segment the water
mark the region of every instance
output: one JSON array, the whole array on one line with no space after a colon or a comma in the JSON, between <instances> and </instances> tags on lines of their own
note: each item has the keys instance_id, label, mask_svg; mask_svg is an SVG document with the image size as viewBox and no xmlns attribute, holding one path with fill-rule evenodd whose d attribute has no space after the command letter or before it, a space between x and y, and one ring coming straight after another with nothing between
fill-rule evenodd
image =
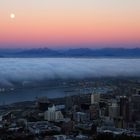
<instances>
[{"instance_id":1,"label":"water","mask_svg":"<svg viewBox=\"0 0 140 140\"><path fill-rule=\"evenodd\" d=\"M62 97L66 96L65 95L65 91L70 89L66 88L62 88L48 89L41 89L37 88L33 89L33 88L31 89L27 89L17 90L13 91L5 92L0 93L0 105L10 104L11 103L25 101L32 101L36 99L36 97L45 97L45 96L49 98ZM75 94L74 92L73 94Z\"/></svg>"},{"instance_id":2,"label":"water","mask_svg":"<svg viewBox=\"0 0 140 140\"><path fill-rule=\"evenodd\" d=\"M17 86L17 85L30 84L38 82L45 80L65 79L74 78L79 79L99 77L107 77L130 76L140 76L140 59L116 59L104 58L100 59L76 58L0 58L0 88L6 87L10 87L11 88ZM28 89L18 90L6 92L0 92L0 104L6 104L20 101L33 100L37 97L42 96L47 96L51 98L57 97L61 97L65 95L65 89L63 88L59 88L55 89Z\"/></svg>"}]
</instances>

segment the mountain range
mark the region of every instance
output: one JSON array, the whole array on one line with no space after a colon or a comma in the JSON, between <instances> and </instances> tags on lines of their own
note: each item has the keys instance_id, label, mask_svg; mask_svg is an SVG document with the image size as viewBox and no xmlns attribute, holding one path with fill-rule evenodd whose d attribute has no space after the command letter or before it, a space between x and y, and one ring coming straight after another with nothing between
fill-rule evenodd
<instances>
[{"instance_id":1,"label":"mountain range","mask_svg":"<svg viewBox=\"0 0 140 140\"><path fill-rule=\"evenodd\" d=\"M85 57L125 57L140 58L140 48L107 48L97 49L83 48L67 49L59 49L41 48L33 48L31 49L0 49L0 56L1 58L10 57L28 58L51 57Z\"/></svg>"}]
</instances>

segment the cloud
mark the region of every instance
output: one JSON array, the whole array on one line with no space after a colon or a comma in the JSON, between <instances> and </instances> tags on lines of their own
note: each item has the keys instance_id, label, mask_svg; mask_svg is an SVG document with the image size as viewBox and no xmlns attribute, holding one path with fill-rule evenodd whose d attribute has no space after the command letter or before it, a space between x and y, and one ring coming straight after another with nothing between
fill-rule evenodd
<instances>
[{"instance_id":1,"label":"cloud","mask_svg":"<svg viewBox=\"0 0 140 140\"><path fill-rule=\"evenodd\" d=\"M0 61L0 86L14 86L15 81L16 82L21 83L27 81L31 81L33 82L54 79L66 79L73 78L78 79L83 78L102 77L106 77L127 76L140 76L140 59L89 59L61 58L28 58L30 59L24 58L1 58Z\"/></svg>"}]
</instances>

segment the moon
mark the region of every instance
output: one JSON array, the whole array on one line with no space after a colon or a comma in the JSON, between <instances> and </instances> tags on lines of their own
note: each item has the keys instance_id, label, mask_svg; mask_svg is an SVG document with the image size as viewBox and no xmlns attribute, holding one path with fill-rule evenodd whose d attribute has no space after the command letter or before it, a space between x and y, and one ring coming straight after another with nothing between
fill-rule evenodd
<instances>
[{"instance_id":1,"label":"moon","mask_svg":"<svg viewBox=\"0 0 140 140\"><path fill-rule=\"evenodd\" d=\"M11 13L10 16L11 19L14 19L15 18L15 14L13 13Z\"/></svg>"}]
</instances>

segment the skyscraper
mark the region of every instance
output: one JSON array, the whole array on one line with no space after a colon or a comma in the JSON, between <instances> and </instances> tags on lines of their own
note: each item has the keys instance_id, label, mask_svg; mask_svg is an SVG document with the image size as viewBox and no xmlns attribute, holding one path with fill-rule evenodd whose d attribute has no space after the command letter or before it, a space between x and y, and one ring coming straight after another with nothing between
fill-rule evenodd
<instances>
[{"instance_id":1,"label":"skyscraper","mask_svg":"<svg viewBox=\"0 0 140 140\"><path fill-rule=\"evenodd\" d=\"M126 123L127 124L128 123L130 114L129 109L129 104L130 106L129 102L129 98L125 96L121 96L120 99L120 115L122 118L124 122L124 127Z\"/></svg>"}]
</instances>

